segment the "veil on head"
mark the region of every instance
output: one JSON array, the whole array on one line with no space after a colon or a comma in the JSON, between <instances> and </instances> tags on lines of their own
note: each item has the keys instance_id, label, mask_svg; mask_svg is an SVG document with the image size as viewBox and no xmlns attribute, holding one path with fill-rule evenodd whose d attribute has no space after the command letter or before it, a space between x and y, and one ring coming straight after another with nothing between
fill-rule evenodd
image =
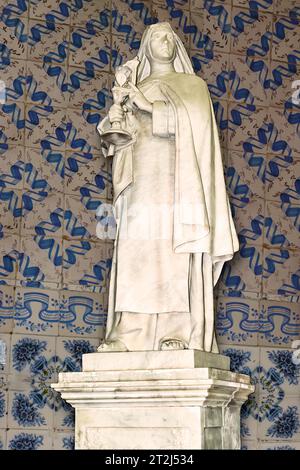
<instances>
[{"instance_id":1,"label":"veil on head","mask_svg":"<svg viewBox=\"0 0 300 470\"><path fill-rule=\"evenodd\" d=\"M175 53L174 66L176 72L191 74L195 74L189 57L181 40L171 27L168 22L160 22L162 23L157 23L150 26L146 29L142 37L140 47L137 56L139 60L139 64L137 72L137 82L140 82L146 78L150 75L150 64L147 55L151 36L153 31L158 28L163 26L165 28L167 27L173 35L176 47Z\"/></svg>"}]
</instances>

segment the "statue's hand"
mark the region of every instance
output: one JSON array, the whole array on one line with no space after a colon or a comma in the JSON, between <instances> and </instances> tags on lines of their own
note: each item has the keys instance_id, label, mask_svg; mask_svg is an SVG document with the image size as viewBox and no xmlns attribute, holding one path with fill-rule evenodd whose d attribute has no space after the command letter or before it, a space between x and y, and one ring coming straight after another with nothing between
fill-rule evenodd
<instances>
[{"instance_id":1,"label":"statue's hand","mask_svg":"<svg viewBox=\"0 0 300 470\"><path fill-rule=\"evenodd\" d=\"M124 116L124 112L121 106L117 104L113 104L109 110L108 115L109 121L112 123L117 122L121 122Z\"/></svg>"},{"instance_id":2,"label":"statue's hand","mask_svg":"<svg viewBox=\"0 0 300 470\"><path fill-rule=\"evenodd\" d=\"M125 104L127 108L132 109L135 107L141 110L152 114L152 104L136 86L129 82L128 84L130 89L129 93L129 97Z\"/></svg>"}]
</instances>

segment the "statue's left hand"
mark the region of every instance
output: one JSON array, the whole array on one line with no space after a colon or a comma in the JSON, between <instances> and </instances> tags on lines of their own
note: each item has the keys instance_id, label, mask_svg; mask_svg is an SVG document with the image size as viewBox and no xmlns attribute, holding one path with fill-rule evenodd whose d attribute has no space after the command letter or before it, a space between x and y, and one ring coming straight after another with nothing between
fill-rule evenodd
<instances>
[{"instance_id":1,"label":"statue's left hand","mask_svg":"<svg viewBox=\"0 0 300 470\"><path fill-rule=\"evenodd\" d=\"M130 88L129 95L129 97L125 104L126 107L133 109L135 107L141 110L152 114L152 103L149 101L147 99L141 91L133 84L129 82L128 84Z\"/></svg>"}]
</instances>

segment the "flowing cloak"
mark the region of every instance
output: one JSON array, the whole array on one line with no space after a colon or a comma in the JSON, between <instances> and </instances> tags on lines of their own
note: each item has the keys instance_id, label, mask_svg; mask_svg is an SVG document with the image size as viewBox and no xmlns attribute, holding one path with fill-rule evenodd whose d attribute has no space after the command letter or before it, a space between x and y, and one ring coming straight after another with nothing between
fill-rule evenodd
<instances>
[{"instance_id":1,"label":"flowing cloak","mask_svg":"<svg viewBox=\"0 0 300 470\"><path fill-rule=\"evenodd\" d=\"M239 247L236 233L231 214L224 178L221 153L218 133L211 101L206 83L199 77L193 74L181 73L174 73L159 77L159 84L161 92L165 98L164 102L172 107L175 119L175 150L174 209L172 246L175 253L204 253L211 258L213 285L217 283L223 266L226 261L231 259ZM115 208L122 193L134 180L133 156L134 138L133 143L122 148L112 147L104 152L105 156L114 155L112 171L113 175L114 201ZM106 335L107 339L113 325L115 305L118 231L117 230L110 280L108 314ZM98 129L100 134L111 126L107 118L100 123ZM134 135L134 123L130 122L129 117L124 124ZM144 94L147 87L147 80L142 85ZM118 211L116 211L116 220L118 228Z\"/></svg>"}]
</instances>

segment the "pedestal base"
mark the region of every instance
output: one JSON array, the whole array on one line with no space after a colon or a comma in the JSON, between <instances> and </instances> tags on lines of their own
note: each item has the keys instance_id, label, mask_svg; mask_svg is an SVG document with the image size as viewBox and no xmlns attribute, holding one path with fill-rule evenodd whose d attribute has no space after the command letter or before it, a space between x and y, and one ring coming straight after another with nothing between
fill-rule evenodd
<instances>
[{"instance_id":1,"label":"pedestal base","mask_svg":"<svg viewBox=\"0 0 300 470\"><path fill-rule=\"evenodd\" d=\"M246 375L229 372L229 357L192 350L179 351L161 351L87 354L83 356L83 373L59 373L59 383L51 385L76 409L75 421L76 425L75 449L240 449L240 408L254 388L250 383L250 378Z\"/></svg>"}]
</instances>

